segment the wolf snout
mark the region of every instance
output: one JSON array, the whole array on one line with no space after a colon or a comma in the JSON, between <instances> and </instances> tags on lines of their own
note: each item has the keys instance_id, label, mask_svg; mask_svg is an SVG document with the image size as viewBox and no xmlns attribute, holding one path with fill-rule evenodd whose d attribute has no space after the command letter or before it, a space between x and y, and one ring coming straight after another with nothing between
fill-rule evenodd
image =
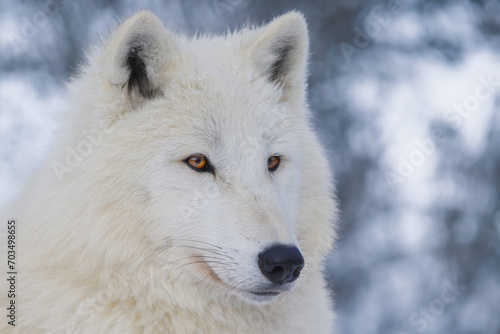
<instances>
[{"instance_id":1,"label":"wolf snout","mask_svg":"<svg viewBox=\"0 0 500 334\"><path fill-rule=\"evenodd\" d=\"M302 255L298 248L294 246L282 245L273 245L259 254L258 259L259 266L261 271L266 278L276 285L282 285L293 282L298 278L305 263Z\"/></svg>"}]
</instances>

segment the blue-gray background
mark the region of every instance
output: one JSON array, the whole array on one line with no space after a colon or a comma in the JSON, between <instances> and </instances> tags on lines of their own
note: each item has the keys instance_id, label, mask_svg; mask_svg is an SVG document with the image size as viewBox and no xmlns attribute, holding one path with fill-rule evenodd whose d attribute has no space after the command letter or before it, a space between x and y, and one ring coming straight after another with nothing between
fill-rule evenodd
<instances>
[{"instance_id":1,"label":"blue-gray background","mask_svg":"<svg viewBox=\"0 0 500 334\"><path fill-rule=\"evenodd\" d=\"M227 0L111 1L41 0L37 1L2 1L0 7L0 206L15 198L40 163L55 127L54 112L63 108L64 82L73 74L89 43L98 43L98 34L105 36L118 19L140 8L150 8L161 18L169 29L185 32L223 32L246 23L259 24L291 9L303 11L309 23L311 40L309 99L316 126L327 149L332 168L335 172L342 213L337 248L328 261L327 271L329 284L337 304L339 333L467 333L500 334L500 122L500 6L497 0L457 0L423 1L409 0L269 1Z\"/></svg>"}]
</instances>

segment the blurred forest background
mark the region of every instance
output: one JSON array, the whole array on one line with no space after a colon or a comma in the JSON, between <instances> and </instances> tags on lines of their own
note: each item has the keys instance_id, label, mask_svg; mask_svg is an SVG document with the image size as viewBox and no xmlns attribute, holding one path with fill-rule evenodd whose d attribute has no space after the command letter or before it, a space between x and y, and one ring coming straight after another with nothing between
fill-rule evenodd
<instances>
[{"instance_id":1,"label":"blurred forest background","mask_svg":"<svg viewBox=\"0 0 500 334\"><path fill-rule=\"evenodd\" d=\"M180 32L207 32L222 33L246 23L260 24L291 9L303 11L309 23L311 42L309 101L315 124L328 151L341 203L340 238L327 266L329 285L336 299L338 333L370 334L445 333L500 333L500 84L500 3L495 0L444 0L436 1L394 0L282 1L214 0L118 1L35 0L31 1L2 1L0 7L0 206L14 199L41 162L55 127L54 113L64 105L64 83L75 71L90 43L97 43L119 19L141 8L151 9L164 21L167 28Z\"/></svg>"}]
</instances>

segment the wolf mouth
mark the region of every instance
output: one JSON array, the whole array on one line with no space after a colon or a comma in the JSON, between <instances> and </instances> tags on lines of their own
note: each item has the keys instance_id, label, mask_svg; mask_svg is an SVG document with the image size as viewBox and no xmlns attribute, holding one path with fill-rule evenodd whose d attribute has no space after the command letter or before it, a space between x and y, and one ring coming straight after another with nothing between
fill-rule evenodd
<instances>
[{"instance_id":1,"label":"wolf mouth","mask_svg":"<svg viewBox=\"0 0 500 334\"><path fill-rule=\"evenodd\" d=\"M202 260L202 266L210 272L209 277L216 283L229 288L236 291L240 291L240 293L246 293L254 296L258 298L259 297L264 298L261 300L267 300L266 297L269 298L275 297L286 291L266 290L251 290L253 291L246 290L242 290L236 287L234 287L228 284L222 279L218 276L216 272L211 268L209 264Z\"/></svg>"},{"instance_id":2,"label":"wolf mouth","mask_svg":"<svg viewBox=\"0 0 500 334\"><path fill-rule=\"evenodd\" d=\"M276 296L282 293L278 291L250 291L250 293L251 293L258 296Z\"/></svg>"}]
</instances>

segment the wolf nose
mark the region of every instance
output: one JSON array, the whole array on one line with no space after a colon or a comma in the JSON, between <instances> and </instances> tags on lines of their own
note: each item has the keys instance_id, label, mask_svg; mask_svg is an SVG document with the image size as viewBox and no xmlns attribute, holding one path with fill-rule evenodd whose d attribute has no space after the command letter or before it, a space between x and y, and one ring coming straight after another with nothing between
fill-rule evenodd
<instances>
[{"instance_id":1,"label":"wolf nose","mask_svg":"<svg viewBox=\"0 0 500 334\"><path fill-rule=\"evenodd\" d=\"M259 266L263 275L273 283L279 285L281 285L295 281L299 276L304 264L304 259L298 248L293 246L279 245L274 245L259 254Z\"/></svg>"}]
</instances>

